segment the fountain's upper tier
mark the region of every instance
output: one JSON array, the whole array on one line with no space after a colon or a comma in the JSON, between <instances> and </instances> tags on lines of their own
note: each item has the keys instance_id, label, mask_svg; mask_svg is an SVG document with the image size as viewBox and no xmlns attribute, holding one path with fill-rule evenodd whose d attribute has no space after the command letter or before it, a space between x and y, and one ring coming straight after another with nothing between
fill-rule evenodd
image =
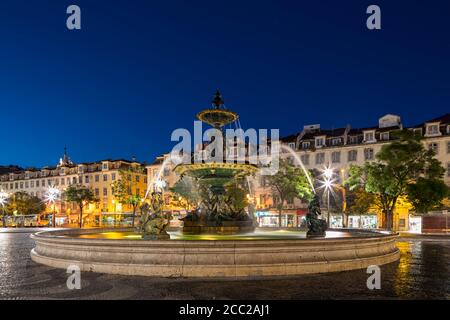
<instances>
[{"instance_id":1,"label":"fountain's upper tier","mask_svg":"<svg viewBox=\"0 0 450 320\"><path fill-rule=\"evenodd\" d=\"M224 106L224 102L221 95L219 91L217 91L212 102L212 109L206 109L202 111L197 114L197 118L201 121L209 124L214 127L219 129L225 125L233 122L237 120L238 116L234 111L226 110Z\"/></svg>"},{"instance_id":2,"label":"fountain's upper tier","mask_svg":"<svg viewBox=\"0 0 450 320\"><path fill-rule=\"evenodd\" d=\"M211 163L185 164L181 164L176 167L175 170L179 175L187 175L199 179L199 183L205 183L211 185L223 185L234 178L245 177L249 175L255 174L258 170L257 166L247 164L231 163L219 163L213 162Z\"/></svg>"}]
</instances>

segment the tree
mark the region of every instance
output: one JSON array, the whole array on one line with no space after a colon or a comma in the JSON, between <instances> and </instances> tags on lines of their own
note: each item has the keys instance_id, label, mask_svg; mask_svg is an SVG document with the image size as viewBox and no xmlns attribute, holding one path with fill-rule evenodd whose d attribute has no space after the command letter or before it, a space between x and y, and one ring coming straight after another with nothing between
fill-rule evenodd
<instances>
[{"instance_id":1,"label":"tree","mask_svg":"<svg viewBox=\"0 0 450 320\"><path fill-rule=\"evenodd\" d=\"M267 177L267 183L273 190L274 194L276 194L279 199L277 206L279 213L279 226L281 227L282 210L286 201L293 201L294 198L298 198L306 200L310 200L312 196L312 191L307 178L301 168L293 166L286 160L280 159L278 172L273 175Z\"/></svg>"},{"instance_id":2,"label":"tree","mask_svg":"<svg viewBox=\"0 0 450 320\"><path fill-rule=\"evenodd\" d=\"M77 204L80 210L79 217L79 227L82 228L83 224L83 210L86 205L90 202L97 201L91 189L81 185L71 185L65 190L64 194L66 201L73 202Z\"/></svg>"},{"instance_id":3,"label":"tree","mask_svg":"<svg viewBox=\"0 0 450 320\"><path fill-rule=\"evenodd\" d=\"M348 212L355 214L361 215L366 214L371 210L369 209L376 207L380 207L374 194L366 192L366 191L363 187L359 187L349 192L348 197Z\"/></svg>"},{"instance_id":4,"label":"tree","mask_svg":"<svg viewBox=\"0 0 450 320\"><path fill-rule=\"evenodd\" d=\"M200 200L199 186L197 181L191 177L184 176L176 182L170 190L174 195L175 197L184 199L186 206L187 211L192 207L197 207Z\"/></svg>"},{"instance_id":5,"label":"tree","mask_svg":"<svg viewBox=\"0 0 450 320\"><path fill-rule=\"evenodd\" d=\"M439 209L442 205L442 201L450 194L449 189L443 180L437 179L425 179L420 177L415 184L408 185L407 190L407 195L408 199L411 203L414 209L418 213L427 213L434 209Z\"/></svg>"},{"instance_id":6,"label":"tree","mask_svg":"<svg viewBox=\"0 0 450 320\"><path fill-rule=\"evenodd\" d=\"M117 201L123 205L127 205L131 206L132 210L132 225L134 228L135 222L135 218L137 209L142 202L142 198L140 193L136 187L132 178L133 174L138 173L142 173L142 168L136 168L119 171L120 179L111 184L114 197Z\"/></svg>"},{"instance_id":7,"label":"tree","mask_svg":"<svg viewBox=\"0 0 450 320\"><path fill-rule=\"evenodd\" d=\"M10 196L9 200L5 207L5 212L10 215L14 214L29 215L38 215L45 211L46 207L44 203L37 197L29 194L25 192L19 191Z\"/></svg>"},{"instance_id":8,"label":"tree","mask_svg":"<svg viewBox=\"0 0 450 320\"><path fill-rule=\"evenodd\" d=\"M363 167L352 166L350 170L349 178L346 182L352 190L360 186L364 186L366 192L373 194L380 206L385 219L387 229L391 231L393 223L393 213L395 209L399 198L407 195L408 191L408 186L417 182L419 177L426 179L441 179L445 170L438 160L434 158L434 152L431 150L426 150L421 142L422 137L408 130L401 130L394 134L397 140L383 146L377 155L375 162L367 162Z\"/></svg>"}]
</instances>

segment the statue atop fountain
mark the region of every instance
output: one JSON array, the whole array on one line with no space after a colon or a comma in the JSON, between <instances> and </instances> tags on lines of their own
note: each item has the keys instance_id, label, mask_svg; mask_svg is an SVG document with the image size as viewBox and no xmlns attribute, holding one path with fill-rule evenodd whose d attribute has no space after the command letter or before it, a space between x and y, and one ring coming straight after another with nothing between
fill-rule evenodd
<instances>
[{"instance_id":1,"label":"statue atop fountain","mask_svg":"<svg viewBox=\"0 0 450 320\"><path fill-rule=\"evenodd\" d=\"M308 229L307 233L307 237L325 237L327 228L327 224L325 220L318 218L321 214L320 204L318 195L315 194L309 204L308 208L308 212L306 216L307 227Z\"/></svg>"}]
</instances>

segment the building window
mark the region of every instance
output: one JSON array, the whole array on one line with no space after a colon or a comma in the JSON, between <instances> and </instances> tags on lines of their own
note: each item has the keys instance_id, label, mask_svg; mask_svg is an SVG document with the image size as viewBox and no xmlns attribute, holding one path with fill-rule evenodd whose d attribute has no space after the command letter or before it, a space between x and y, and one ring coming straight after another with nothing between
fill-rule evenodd
<instances>
[{"instance_id":1,"label":"building window","mask_svg":"<svg viewBox=\"0 0 450 320\"><path fill-rule=\"evenodd\" d=\"M103 163L102 166L103 171L104 170L108 170L108 163Z\"/></svg>"},{"instance_id":2,"label":"building window","mask_svg":"<svg viewBox=\"0 0 450 320\"><path fill-rule=\"evenodd\" d=\"M140 182L140 176L138 175L136 175L136 182Z\"/></svg>"},{"instance_id":3,"label":"building window","mask_svg":"<svg viewBox=\"0 0 450 320\"><path fill-rule=\"evenodd\" d=\"M371 148L366 148L364 151L365 160L373 160L374 158L374 150Z\"/></svg>"},{"instance_id":4,"label":"building window","mask_svg":"<svg viewBox=\"0 0 450 320\"><path fill-rule=\"evenodd\" d=\"M264 188L265 186L266 188L266 180L264 176L261 176L260 181L260 186Z\"/></svg>"},{"instance_id":5,"label":"building window","mask_svg":"<svg viewBox=\"0 0 450 320\"><path fill-rule=\"evenodd\" d=\"M316 164L324 164L325 160L325 154L323 153L319 153L317 154L316 155Z\"/></svg>"},{"instance_id":6,"label":"building window","mask_svg":"<svg viewBox=\"0 0 450 320\"><path fill-rule=\"evenodd\" d=\"M112 181L115 181L116 179L116 174L114 173L112 173L111 176Z\"/></svg>"},{"instance_id":7,"label":"building window","mask_svg":"<svg viewBox=\"0 0 450 320\"><path fill-rule=\"evenodd\" d=\"M389 139L389 132L382 132L380 136L381 140L386 141L390 140Z\"/></svg>"},{"instance_id":8,"label":"building window","mask_svg":"<svg viewBox=\"0 0 450 320\"><path fill-rule=\"evenodd\" d=\"M107 188L103 188L103 196L107 196L108 194L108 189Z\"/></svg>"},{"instance_id":9,"label":"building window","mask_svg":"<svg viewBox=\"0 0 450 320\"><path fill-rule=\"evenodd\" d=\"M448 142L447 143L447 153L450 154L450 141Z\"/></svg>"},{"instance_id":10,"label":"building window","mask_svg":"<svg viewBox=\"0 0 450 320\"><path fill-rule=\"evenodd\" d=\"M316 138L315 142L316 146L316 147L320 147L324 146L324 138L320 137L322 138Z\"/></svg>"},{"instance_id":11,"label":"building window","mask_svg":"<svg viewBox=\"0 0 450 320\"><path fill-rule=\"evenodd\" d=\"M95 188L95 195L98 196L99 196L99 188Z\"/></svg>"},{"instance_id":12,"label":"building window","mask_svg":"<svg viewBox=\"0 0 450 320\"><path fill-rule=\"evenodd\" d=\"M29 188L29 184L27 180L25 183L25 188Z\"/></svg>"},{"instance_id":13,"label":"building window","mask_svg":"<svg viewBox=\"0 0 450 320\"><path fill-rule=\"evenodd\" d=\"M31 181L30 183L30 187L33 188L34 188L34 181Z\"/></svg>"},{"instance_id":14,"label":"building window","mask_svg":"<svg viewBox=\"0 0 450 320\"><path fill-rule=\"evenodd\" d=\"M40 182L38 179L36 182L36 187L39 187L40 183Z\"/></svg>"},{"instance_id":15,"label":"building window","mask_svg":"<svg viewBox=\"0 0 450 320\"><path fill-rule=\"evenodd\" d=\"M332 155L332 163L340 163L340 157L341 153L339 152L332 152L331 157Z\"/></svg>"},{"instance_id":16,"label":"building window","mask_svg":"<svg viewBox=\"0 0 450 320\"><path fill-rule=\"evenodd\" d=\"M65 178L61 178L61 185L65 185Z\"/></svg>"},{"instance_id":17,"label":"building window","mask_svg":"<svg viewBox=\"0 0 450 320\"><path fill-rule=\"evenodd\" d=\"M357 161L357 150L351 150L349 151L348 152L348 160L349 162L353 162Z\"/></svg>"},{"instance_id":18,"label":"building window","mask_svg":"<svg viewBox=\"0 0 450 320\"><path fill-rule=\"evenodd\" d=\"M364 138L365 142L371 142L375 141L374 136L374 132L368 132L364 133Z\"/></svg>"},{"instance_id":19,"label":"building window","mask_svg":"<svg viewBox=\"0 0 450 320\"><path fill-rule=\"evenodd\" d=\"M301 155L301 162L305 165L309 165L309 161L310 155L308 154L304 154L306 155Z\"/></svg>"},{"instance_id":20,"label":"building window","mask_svg":"<svg viewBox=\"0 0 450 320\"><path fill-rule=\"evenodd\" d=\"M144 183L147 184L147 177L144 177Z\"/></svg>"},{"instance_id":21,"label":"building window","mask_svg":"<svg viewBox=\"0 0 450 320\"><path fill-rule=\"evenodd\" d=\"M302 145L302 149L306 149L310 148L310 142L303 142Z\"/></svg>"},{"instance_id":22,"label":"building window","mask_svg":"<svg viewBox=\"0 0 450 320\"><path fill-rule=\"evenodd\" d=\"M108 181L108 175L106 174L103 175L103 180L104 182Z\"/></svg>"},{"instance_id":23,"label":"building window","mask_svg":"<svg viewBox=\"0 0 450 320\"><path fill-rule=\"evenodd\" d=\"M426 127L427 135L435 135L439 134L439 127L436 123L436 125L429 125Z\"/></svg>"},{"instance_id":24,"label":"building window","mask_svg":"<svg viewBox=\"0 0 450 320\"><path fill-rule=\"evenodd\" d=\"M332 139L332 145L335 146L339 145L341 141L341 139L339 138L336 138Z\"/></svg>"},{"instance_id":25,"label":"building window","mask_svg":"<svg viewBox=\"0 0 450 320\"><path fill-rule=\"evenodd\" d=\"M292 143L288 143L289 148L296 150L295 149L295 143L291 142Z\"/></svg>"},{"instance_id":26,"label":"building window","mask_svg":"<svg viewBox=\"0 0 450 320\"><path fill-rule=\"evenodd\" d=\"M89 176L85 176L85 183L89 183Z\"/></svg>"},{"instance_id":27,"label":"building window","mask_svg":"<svg viewBox=\"0 0 450 320\"><path fill-rule=\"evenodd\" d=\"M358 142L358 137L356 136L350 136L349 142L351 143L349 144L357 144Z\"/></svg>"},{"instance_id":28,"label":"building window","mask_svg":"<svg viewBox=\"0 0 450 320\"><path fill-rule=\"evenodd\" d=\"M439 150L439 144L436 142L432 142L434 143L429 143L428 148L428 149L433 151L436 154L438 154Z\"/></svg>"},{"instance_id":29,"label":"building window","mask_svg":"<svg viewBox=\"0 0 450 320\"><path fill-rule=\"evenodd\" d=\"M99 182L99 175L95 175L95 182Z\"/></svg>"}]
</instances>

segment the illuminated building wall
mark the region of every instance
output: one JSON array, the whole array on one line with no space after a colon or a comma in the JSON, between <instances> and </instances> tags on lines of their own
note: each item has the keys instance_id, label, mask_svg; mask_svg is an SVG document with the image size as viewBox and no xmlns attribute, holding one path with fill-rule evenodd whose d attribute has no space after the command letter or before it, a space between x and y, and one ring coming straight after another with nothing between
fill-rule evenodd
<instances>
[{"instance_id":1,"label":"illuminated building wall","mask_svg":"<svg viewBox=\"0 0 450 320\"><path fill-rule=\"evenodd\" d=\"M0 188L11 194L20 191L26 192L45 200L45 195L49 187L55 187L62 192L70 185L83 185L91 189L99 202L88 204L85 209L85 214L94 214L118 212L128 212L132 211L131 206L126 205L122 205L114 198L111 185L116 181L122 178L121 172L126 172L126 178L132 181L130 184L133 194L140 194L143 198L147 189L147 176L144 165L135 161L130 161L122 159L116 160L105 160L89 163L83 163L77 164L73 163L65 153L57 166L51 168L47 167L39 169L28 169L0 176ZM64 200L57 200L55 207L58 214L64 214L77 213L79 210L75 204L65 202ZM50 204L47 209L47 212L52 212L53 208Z\"/></svg>"}]
</instances>

